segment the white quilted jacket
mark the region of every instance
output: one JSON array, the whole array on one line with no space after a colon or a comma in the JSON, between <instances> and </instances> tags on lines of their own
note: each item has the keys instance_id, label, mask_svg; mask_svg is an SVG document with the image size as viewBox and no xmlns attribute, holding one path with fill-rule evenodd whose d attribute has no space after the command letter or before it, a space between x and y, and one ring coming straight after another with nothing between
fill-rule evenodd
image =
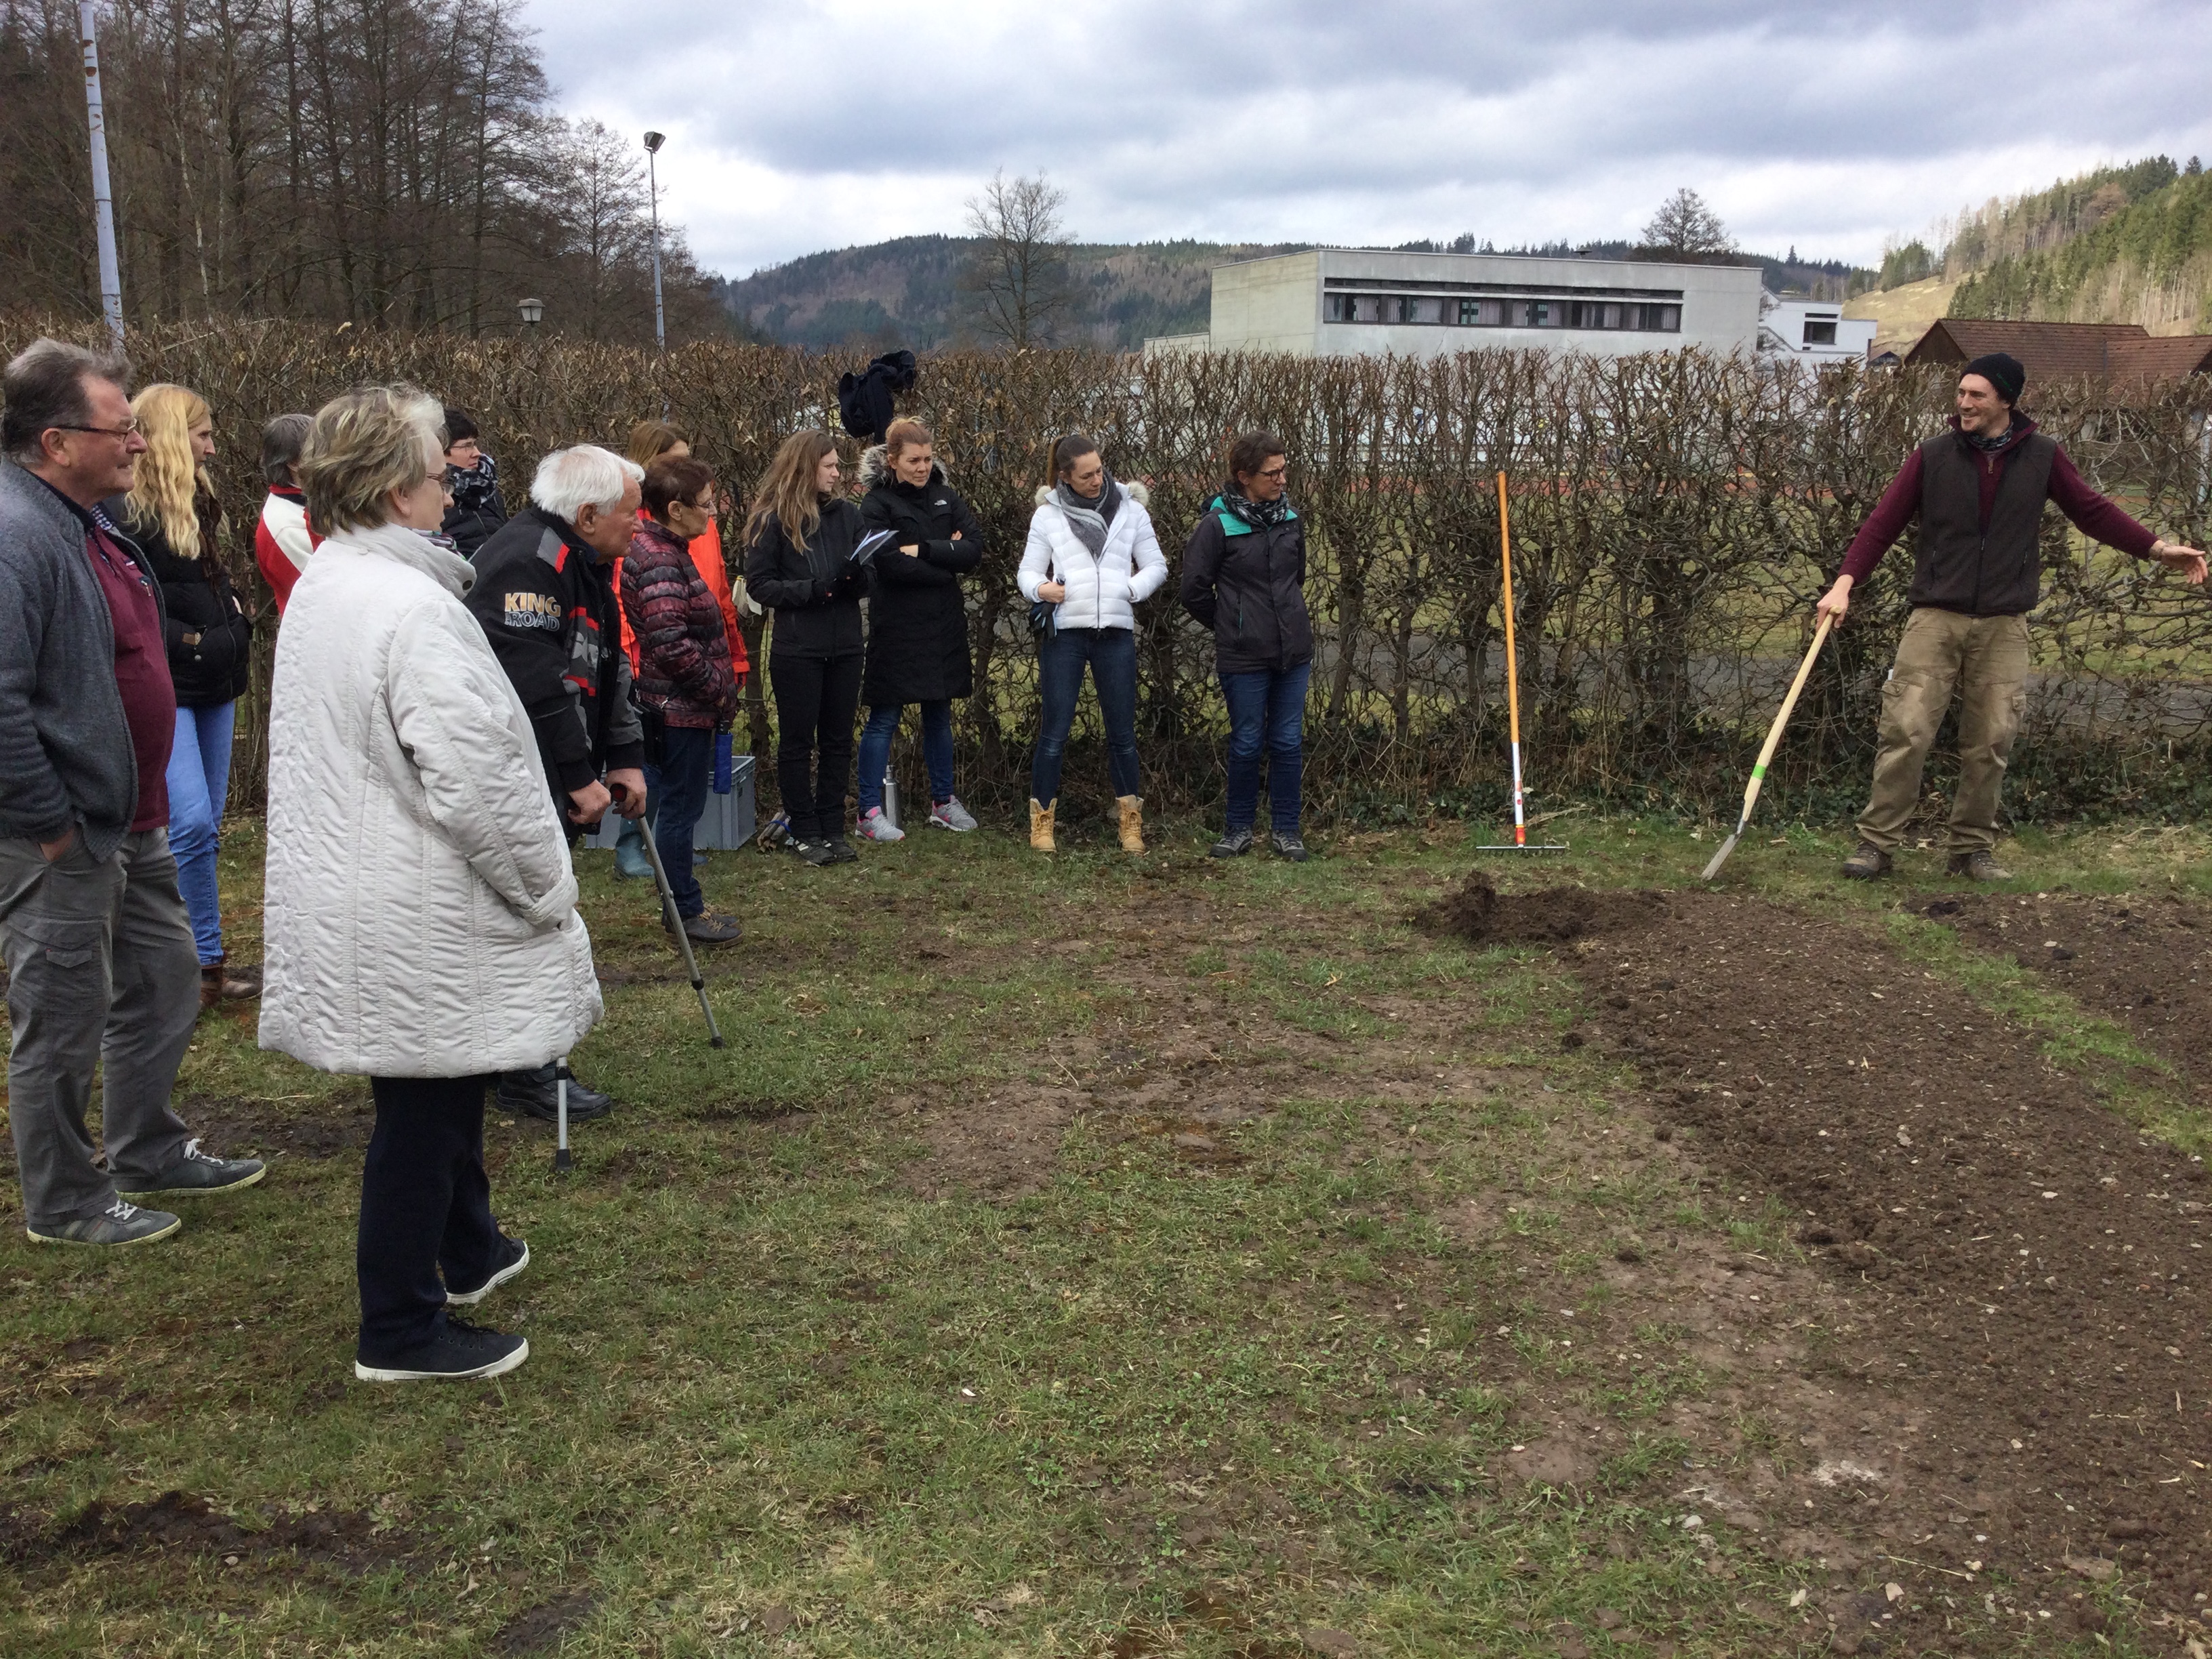
<instances>
[{"instance_id":1,"label":"white quilted jacket","mask_svg":"<svg viewBox=\"0 0 2212 1659\"><path fill-rule=\"evenodd\" d=\"M1071 526L1048 487L1040 489L1017 581L1025 599L1035 603L1042 583L1052 579L1066 583L1067 592L1055 620L1058 628L1134 629L1134 605L1161 588L1169 570L1147 511L1148 495L1142 483L1124 484L1125 498L1109 527L1102 554L1095 558Z\"/></svg>"},{"instance_id":2,"label":"white quilted jacket","mask_svg":"<svg viewBox=\"0 0 2212 1659\"><path fill-rule=\"evenodd\" d=\"M569 857L528 717L475 619L460 601L474 574L467 561L404 526L343 532L322 543L295 586L277 641L271 696L260 1043L328 1072L397 1077L452 1077L533 1067L564 1054L597 1023L604 1010Z\"/></svg>"}]
</instances>

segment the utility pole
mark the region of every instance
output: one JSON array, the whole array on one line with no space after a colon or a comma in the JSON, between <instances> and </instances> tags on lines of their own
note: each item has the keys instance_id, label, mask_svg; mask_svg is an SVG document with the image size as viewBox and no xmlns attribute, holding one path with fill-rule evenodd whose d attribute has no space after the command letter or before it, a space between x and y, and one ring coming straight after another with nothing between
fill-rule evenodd
<instances>
[{"instance_id":1,"label":"utility pole","mask_svg":"<svg viewBox=\"0 0 2212 1659\"><path fill-rule=\"evenodd\" d=\"M656 131L647 131L642 140L648 153L649 189L651 197L652 255L657 349L665 356L665 341L660 249L658 228L657 153L665 141L665 135Z\"/></svg>"},{"instance_id":2,"label":"utility pole","mask_svg":"<svg viewBox=\"0 0 2212 1659\"><path fill-rule=\"evenodd\" d=\"M98 58L94 0L79 0L80 33L86 85L101 304L114 343L120 348L125 339L118 263L105 133L103 101Z\"/></svg>"}]
</instances>

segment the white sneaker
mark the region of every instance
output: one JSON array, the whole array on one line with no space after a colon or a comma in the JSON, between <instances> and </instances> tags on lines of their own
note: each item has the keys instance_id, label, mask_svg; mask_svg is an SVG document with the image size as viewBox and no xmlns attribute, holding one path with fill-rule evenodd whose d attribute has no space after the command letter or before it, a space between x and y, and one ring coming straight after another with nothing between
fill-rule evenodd
<instances>
[{"instance_id":1,"label":"white sneaker","mask_svg":"<svg viewBox=\"0 0 2212 1659\"><path fill-rule=\"evenodd\" d=\"M933 805L928 821L932 825L957 832L973 831L978 828L977 821L955 796Z\"/></svg>"},{"instance_id":2,"label":"white sneaker","mask_svg":"<svg viewBox=\"0 0 2212 1659\"><path fill-rule=\"evenodd\" d=\"M871 808L860 817L856 832L862 838L878 842L895 842L904 839L904 832L885 817L881 808Z\"/></svg>"}]
</instances>

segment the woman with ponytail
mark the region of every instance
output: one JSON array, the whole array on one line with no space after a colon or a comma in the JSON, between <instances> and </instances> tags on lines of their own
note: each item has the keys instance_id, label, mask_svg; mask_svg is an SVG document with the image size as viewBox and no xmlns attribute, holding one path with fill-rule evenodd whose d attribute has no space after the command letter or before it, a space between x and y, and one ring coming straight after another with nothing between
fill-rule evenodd
<instances>
[{"instance_id":1,"label":"woman with ponytail","mask_svg":"<svg viewBox=\"0 0 2212 1659\"><path fill-rule=\"evenodd\" d=\"M155 384L139 392L131 406L148 445L129 495L109 505L110 514L140 546L161 586L167 613L167 653L177 703L176 724L166 776L170 810L169 836L202 968L201 1006L225 999L259 995L260 970L228 964L222 941L216 872L220 824L228 788L235 702L248 685L252 627L224 563L220 540L229 531L207 467L216 451L211 410L199 395L179 385Z\"/></svg>"}]
</instances>

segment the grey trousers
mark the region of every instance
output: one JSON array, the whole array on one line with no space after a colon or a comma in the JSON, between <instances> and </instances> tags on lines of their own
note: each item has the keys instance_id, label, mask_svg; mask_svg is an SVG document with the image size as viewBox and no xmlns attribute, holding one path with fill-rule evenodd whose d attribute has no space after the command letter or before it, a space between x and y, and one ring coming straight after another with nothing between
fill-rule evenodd
<instances>
[{"instance_id":1,"label":"grey trousers","mask_svg":"<svg viewBox=\"0 0 2212 1659\"><path fill-rule=\"evenodd\" d=\"M198 1016L199 975L197 953L165 828L128 835L110 859L95 864L79 841L51 864L33 841L0 839L0 948L9 972L8 1004L13 1037L9 1071L9 1115L28 1224L54 1226L106 1211L118 1192L152 1186L181 1157L188 1131L170 1107L172 1087ZM87 1122L95 1072L104 1062L103 1135L109 1170L100 1170Z\"/></svg>"}]
</instances>

